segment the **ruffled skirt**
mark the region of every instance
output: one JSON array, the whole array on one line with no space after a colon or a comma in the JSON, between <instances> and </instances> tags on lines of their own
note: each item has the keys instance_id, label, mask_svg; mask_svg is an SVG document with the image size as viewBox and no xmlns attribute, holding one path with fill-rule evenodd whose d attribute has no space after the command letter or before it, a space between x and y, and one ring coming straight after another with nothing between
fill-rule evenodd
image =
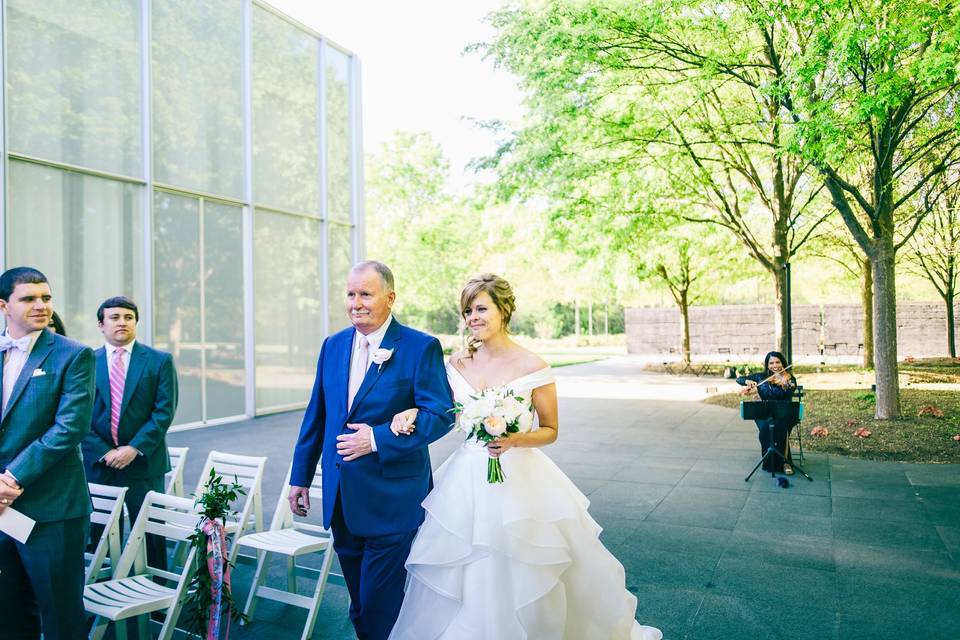
<instances>
[{"instance_id":1,"label":"ruffled skirt","mask_svg":"<svg viewBox=\"0 0 960 640\"><path fill-rule=\"evenodd\" d=\"M435 472L436 487L423 503L427 513L407 559L408 583L400 615L390 638L398 640L454 640L585 639L660 640L661 631L635 623L636 598L625 589L624 567L599 541L600 528L587 512L589 501L540 449L510 449L500 459L507 480L501 484L487 483L487 449L468 441Z\"/></svg>"}]
</instances>

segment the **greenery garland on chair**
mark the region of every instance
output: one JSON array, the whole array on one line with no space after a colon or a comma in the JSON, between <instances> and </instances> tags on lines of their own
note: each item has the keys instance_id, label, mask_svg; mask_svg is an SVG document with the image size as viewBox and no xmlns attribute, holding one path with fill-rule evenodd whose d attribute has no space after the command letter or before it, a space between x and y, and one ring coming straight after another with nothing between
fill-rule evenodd
<instances>
[{"instance_id":1,"label":"greenery garland on chair","mask_svg":"<svg viewBox=\"0 0 960 640\"><path fill-rule=\"evenodd\" d=\"M227 543L224 529L228 514L237 515L236 511L231 511L231 505L238 497L246 494L246 489L234 478L234 482L228 485L223 482L223 478L212 467L208 479L200 495L195 495L195 505L200 506L202 516L189 540L195 554L186 604L190 613L189 630L210 640L218 640L220 633L221 612L226 612L229 618L246 622L247 618L233 601L230 583L230 572L233 567L228 561ZM228 618L225 637L229 637L229 622Z\"/></svg>"}]
</instances>

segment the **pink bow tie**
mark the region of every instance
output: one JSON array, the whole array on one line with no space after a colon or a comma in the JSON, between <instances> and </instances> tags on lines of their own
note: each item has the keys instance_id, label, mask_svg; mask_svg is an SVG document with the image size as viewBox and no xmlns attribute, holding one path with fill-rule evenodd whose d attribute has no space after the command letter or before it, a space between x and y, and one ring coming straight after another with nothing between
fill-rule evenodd
<instances>
[{"instance_id":1,"label":"pink bow tie","mask_svg":"<svg viewBox=\"0 0 960 640\"><path fill-rule=\"evenodd\" d=\"M29 348L31 337L29 334L17 339L13 339L4 334L5 335L0 335L0 353L4 352L12 348L16 348L23 352L27 352Z\"/></svg>"}]
</instances>

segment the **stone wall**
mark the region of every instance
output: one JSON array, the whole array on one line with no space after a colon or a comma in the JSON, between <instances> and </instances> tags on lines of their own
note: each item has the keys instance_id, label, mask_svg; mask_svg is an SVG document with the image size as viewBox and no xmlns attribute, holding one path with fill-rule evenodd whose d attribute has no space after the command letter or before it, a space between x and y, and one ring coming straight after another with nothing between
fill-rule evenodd
<instances>
[{"instance_id":1,"label":"stone wall","mask_svg":"<svg viewBox=\"0 0 960 640\"><path fill-rule=\"evenodd\" d=\"M690 312L691 349L694 354L708 355L723 354L748 354L764 352L774 343L775 309L773 305L725 305L692 308ZM854 356L859 354L863 344L862 333L863 314L860 305L795 305L792 309L794 357L819 354L822 343L825 355ZM941 356L947 354L945 305L934 302L903 302L898 305L898 352L900 356ZM679 352L680 334L680 314L676 308L634 308L625 310L628 353L653 354ZM955 309L955 325L960 316L960 304Z\"/></svg>"}]
</instances>

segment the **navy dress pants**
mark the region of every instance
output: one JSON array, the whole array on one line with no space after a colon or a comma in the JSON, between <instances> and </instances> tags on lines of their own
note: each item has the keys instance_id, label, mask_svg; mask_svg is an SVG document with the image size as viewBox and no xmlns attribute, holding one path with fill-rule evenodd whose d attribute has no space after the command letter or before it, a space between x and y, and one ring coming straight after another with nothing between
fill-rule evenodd
<instances>
[{"instance_id":1,"label":"navy dress pants","mask_svg":"<svg viewBox=\"0 0 960 640\"><path fill-rule=\"evenodd\" d=\"M44 640L81 640L86 638L83 602L84 572L84 552L89 526L89 517L83 517L66 520L36 523L27 543L21 543L0 532L0 633L5 640L38 640L42 631Z\"/></svg>"},{"instance_id":2,"label":"navy dress pants","mask_svg":"<svg viewBox=\"0 0 960 640\"><path fill-rule=\"evenodd\" d=\"M403 599L406 576L405 563L417 530L376 537L363 537L353 534L346 525L338 496L331 523L334 545L351 599L349 614L359 640L386 640L398 616Z\"/></svg>"}]
</instances>

